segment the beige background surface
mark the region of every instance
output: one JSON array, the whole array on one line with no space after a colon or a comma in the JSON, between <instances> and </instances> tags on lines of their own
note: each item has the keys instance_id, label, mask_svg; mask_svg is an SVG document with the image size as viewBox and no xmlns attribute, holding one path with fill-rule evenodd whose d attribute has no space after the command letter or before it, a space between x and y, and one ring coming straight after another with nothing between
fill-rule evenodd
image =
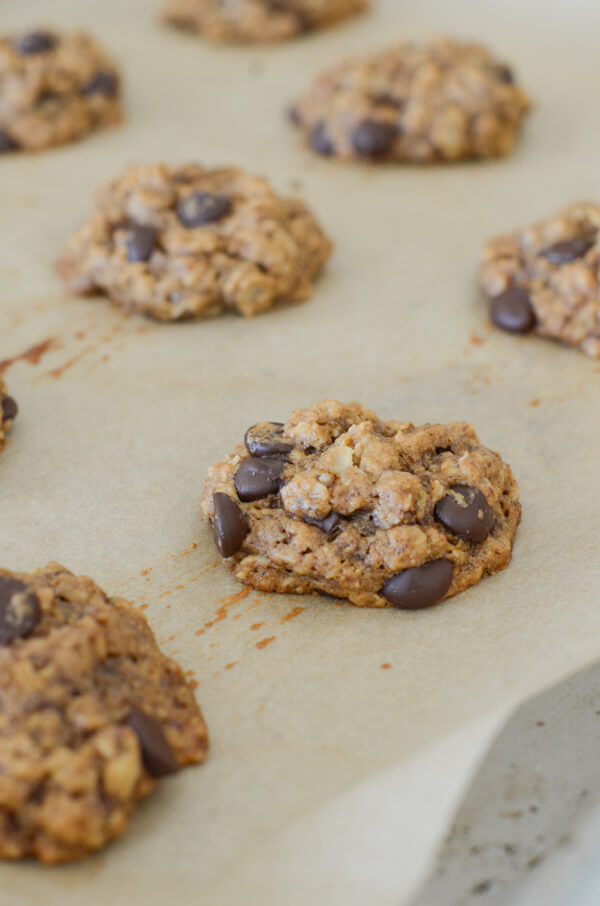
<instances>
[{"instance_id":1,"label":"beige background surface","mask_svg":"<svg viewBox=\"0 0 600 906\"><path fill-rule=\"evenodd\" d=\"M590 1L376 0L373 14L315 37L269 49L221 49L159 28L148 0L5 0L0 9L2 31L46 23L90 28L124 64L128 124L73 146L33 157L6 157L0 164L0 359L18 356L41 342L48 347L35 364L21 357L4 374L22 412L1 459L1 565L22 570L56 559L143 606L161 642L194 675L213 741L207 764L170 780L140 809L123 840L80 866L48 871L32 865L0 868L1 904L200 903L329 904L399 903L416 881L489 734L516 702L599 656L598 468L600 363L540 340L521 340L489 331L476 284L477 261L484 238L549 214L573 198L597 197L600 120L597 110L599 9ZM368 612L318 599L246 593L220 565L197 508L205 468L231 449L252 421L277 418L326 396L360 400L383 416L422 421L466 419L510 462L521 485L524 518L511 568L440 608L418 613ZM337 244L337 251L311 302L248 321L232 318L169 327L126 317L103 301L70 300L51 269L66 237L89 214L92 191L128 162L158 159L240 164L270 177L279 191L297 191L310 202ZM429 169L356 167L318 159L305 151L281 113L317 69L339 55L434 32L483 39L514 64L537 104L515 155L501 162Z\"/></svg>"}]
</instances>

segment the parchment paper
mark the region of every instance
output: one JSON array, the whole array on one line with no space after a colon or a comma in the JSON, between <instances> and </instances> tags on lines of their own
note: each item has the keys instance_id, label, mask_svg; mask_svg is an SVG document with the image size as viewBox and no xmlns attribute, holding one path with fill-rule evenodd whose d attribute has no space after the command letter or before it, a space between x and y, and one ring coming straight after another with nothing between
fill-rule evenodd
<instances>
[{"instance_id":1,"label":"parchment paper","mask_svg":"<svg viewBox=\"0 0 600 906\"><path fill-rule=\"evenodd\" d=\"M574 198L598 197L597 39L600 11L593 0L422 0L418 3L375 0L372 14L316 36L269 49L218 48L156 26L154 0L4 0L0 8L1 31L44 23L94 30L122 62L127 86L127 125L39 156L8 156L0 165L1 358L16 358L4 374L22 412L0 461L2 565L23 570L56 559L143 607L162 645L193 675L213 740L208 763L169 780L138 810L125 837L96 857L67 869L14 864L0 867L1 904L233 904L355 906L405 903L421 878L465 785L493 735L517 703L596 658L600 651L598 461L600 364L543 340L521 340L489 331L475 280L481 245L487 237L547 215ZM221 565L197 509L204 471L237 443L248 425L260 419L284 419L292 409L328 396L360 400L383 416L422 421L466 419L510 462L521 485L524 516L511 568L441 607L416 614L364 611L318 598L266 595L242 588ZM312 301L251 320L230 318L167 327L125 316L102 300L71 300L51 270L66 238L90 212L92 192L129 162L160 160L239 164L269 177L280 191L301 193L337 242L337 252ZM318 69L340 55L376 48L395 38L444 33L484 40L514 64L537 103L516 153L502 162L423 169L359 167L318 159L305 150L281 113Z\"/></svg>"}]
</instances>

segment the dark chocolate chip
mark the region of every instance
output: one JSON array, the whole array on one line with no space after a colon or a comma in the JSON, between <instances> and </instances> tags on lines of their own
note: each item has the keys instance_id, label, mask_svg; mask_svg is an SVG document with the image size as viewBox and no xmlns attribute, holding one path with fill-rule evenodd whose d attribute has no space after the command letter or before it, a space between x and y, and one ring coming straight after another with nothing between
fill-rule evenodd
<instances>
[{"instance_id":1,"label":"dark chocolate chip","mask_svg":"<svg viewBox=\"0 0 600 906\"><path fill-rule=\"evenodd\" d=\"M128 261L133 263L138 262L145 262L150 258L156 246L157 230L153 227L136 224L129 226L125 245L126 253Z\"/></svg>"},{"instance_id":2,"label":"dark chocolate chip","mask_svg":"<svg viewBox=\"0 0 600 906\"><path fill-rule=\"evenodd\" d=\"M492 68L497 77L500 81L506 84L513 84L515 80L513 71L508 65L504 64L498 64Z\"/></svg>"},{"instance_id":3,"label":"dark chocolate chip","mask_svg":"<svg viewBox=\"0 0 600 906\"><path fill-rule=\"evenodd\" d=\"M438 602L445 596L451 585L453 576L453 567L451 562L445 559L437 559L419 567L407 569L385 581L380 593L395 607L402 609L418 609L430 606Z\"/></svg>"},{"instance_id":4,"label":"dark chocolate chip","mask_svg":"<svg viewBox=\"0 0 600 906\"><path fill-rule=\"evenodd\" d=\"M47 52L53 49L56 44L56 39L52 34L42 31L33 31L16 39L13 46L17 53L24 55L30 55Z\"/></svg>"},{"instance_id":5,"label":"dark chocolate chip","mask_svg":"<svg viewBox=\"0 0 600 906\"><path fill-rule=\"evenodd\" d=\"M15 400L9 396L5 396L2 400L2 421L11 421L18 415L18 406Z\"/></svg>"},{"instance_id":6,"label":"dark chocolate chip","mask_svg":"<svg viewBox=\"0 0 600 906\"><path fill-rule=\"evenodd\" d=\"M576 237L572 239L559 241L541 251L540 255L553 264L560 265L570 263L584 256L591 247L595 244L596 238L595 234L589 233L585 235Z\"/></svg>"},{"instance_id":7,"label":"dark chocolate chip","mask_svg":"<svg viewBox=\"0 0 600 906\"><path fill-rule=\"evenodd\" d=\"M329 157L333 155L335 149L333 144L328 135L325 123L320 122L316 125L311 132L309 140L310 147L318 154L322 156Z\"/></svg>"},{"instance_id":8,"label":"dark chocolate chip","mask_svg":"<svg viewBox=\"0 0 600 906\"><path fill-rule=\"evenodd\" d=\"M18 150L19 146L17 142L4 130L0 130L0 154L12 152Z\"/></svg>"},{"instance_id":9,"label":"dark chocolate chip","mask_svg":"<svg viewBox=\"0 0 600 906\"><path fill-rule=\"evenodd\" d=\"M127 719L127 724L136 734L140 746L142 758L145 768L152 777L159 778L177 772L178 766L175 756L166 738L160 725L139 708L133 707Z\"/></svg>"},{"instance_id":10,"label":"dark chocolate chip","mask_svg":"<svg viewBox=\"0 0 600 906\"><path fill-rule=\"evenodd\" d=\"M316 519L308 517L304 517L303 521L318 528L329 535L334 533L342 525L342 519L338 513L332 511L328 516L323 519Z\"/></svg>"},{"instance_id":11,"label":"dark chocolate chip","mask_svg":"<svg viewBox=\"0 0 600 906\"><path fill-rule=\"evenodd\" d=\"M244 437L244 442L247 450L251 456L261 457L265 456L284 455L290 453L293 449L293 444L282 440L284 424L275 422L263 422L252 426L248 429Z\"/></svg>"},{"instance_id":12,"label":"dark chocolate chip","mask_svg":"<svg viewBox=\"0 0 600 906\"><path fill-rule=\"evenodd\" d=\"M398 133L397 127L392 123L368 119L363 121L353 130L352 137L353 147L357 154L370 159L378 158L389 152Z\"/></svg>"},{"instance_id":13,"label":"dark chocolate chip","mask_svg":"<svg viewBox=\"0 0 600 906\"><path fill-rule=\"evenodd\" d=\"M498 327L506 331L514 333L526 333L535 326L535 315L528 291L521 287L514 286L509 288L491 300L490 313L491 321Z\"/></svg>"},{"instance_id":14,"label":"dark chocolate chip","mask_svg":"<svg viewBox=\"0 0 600 906\"><path fill-rule=\"evenodd\" d=\"M435 517L451 532L462 540L477 543L483 542L489 535L494 525L494 514L481 491L474 487L458 484L450 487L450 493L445 496L435 505Z\"/></svg>"},{"instance_id":15,"label":"dark chocolate chip","mask_svg":"<svg viewBox=\"0 0 600 906\"><path fill-rule=\"evenodd\" d=\"M189 228L202 226L209 223L218 221L230 213L232 205L230 200L227 196L219 194L215 195L202 191L198 191L181 200L177 206L177 215L182 224Z\"/></svg>"},{"instance_id":16,"label":"dark chocolate chip","mask_svg":"<svg viewBox=\"0 0 600 906\"><path fill-rule=\"evenodd\" d=\"M213 495L213 506L214 510L213 523L213 535L216 546L222 556L226 558L231 556L239 550L250 529L247 519L237 502L224 493L218 492Z\"/></svg>"},{"instance_id":17,"label":"dark chocolate chip","mask_svg":"<svg viewBox=\"0 0 600 906\"><path fill-rule=\"evenodd\" d=\"M250 457L242 462L234 477L234 485L241 501L251 501L263 498L278 491L280 486L280 480L286 463L280 459Z\"/></svg>"},{"instance_id":18,"label":"dark chocolate chip","mask_svg":"<svg viewBox=\"0 0 600 906\"><path fill-rule=\"evenodd\" d=\"M24 637L30 634L40 620L40 609L38 597L25 583L7 576L0 576L0 643L4 643L18 637Z\"/></svg>"},{"instance_id":19,"label":"dark chocolate chip","mask_svg":"<svg viewBox=\"0 0 600 906\"><path fill-rule=\"evenodd\" d=\"M105 70L101 70L96 73L82 90L83 95L101 95L108 98L113 98L118 94L119 86L119 80L115 73Z\"/></svg>"}]
</instances>

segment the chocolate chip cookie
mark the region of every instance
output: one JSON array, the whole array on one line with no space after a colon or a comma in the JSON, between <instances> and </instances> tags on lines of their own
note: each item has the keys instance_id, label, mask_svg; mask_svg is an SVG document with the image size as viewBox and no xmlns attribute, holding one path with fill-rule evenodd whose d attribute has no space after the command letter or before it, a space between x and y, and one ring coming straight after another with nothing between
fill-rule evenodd
<instances>
[{"instance_id":1,"label":"chocolate chip cookie","mask_svg":"<svg viewBox=\"0 0 600 906\"><path fill-rule=\"evenodd\" d=\"M323 593L348 600L358 606L415 609L433 605L466 589L487 575L505 568L510 563L513 541L521 513L516 484L509 466L494 452L482 446L472 426L464 423L416 426L407 422L383 421L359 404L326 400L308 409L295 411L285 424L264 421L249 428L243 441L225 461L209 469L201 506L203 515L210 521L216 546L231 571L241 581L262 590L289 593Z\"/></svg>"},{"instance_id":2,"label":"chocolate chip cookie","mask_svg":"<svg viewBox=\"0 0 600 906\"><path fill-rule=\"evenodd\" d=\"M249 317L282 303L305 300L312 294L313 282L330 255L333 246L302 201L278 197L265 180L234 169L209 169L193 164L173 168L160 164L130 167L98 195L97 211L71 240L56 267L74 294L104 293L119 306L166 321L209 315L230 311Z\"/></svg>"},{"instance_id":3,"label":"chocolate chip cookie","mask_svg":"<svg viewBox=\"0 0 600 906\"><path fill-rule=\"evenodd\" d=\"M137 802L154 788L157 779L204 759L207 743L206 727L193 694L179 666L162 654L144 617L123 600L107 597L90 578L76 576L53 562L45 568L26 575L0 570L0 858L34 857L46 863L71 861L94 851L122 833Z\"/></svg>"},{"instance_id":4,"label":"chocolate chip cookie","mask_svg":"<svg viewBox=\"0 0 600 906\"><path fill-rule=\"evenodd\" d=\"M10 429L13 421L18 413L18 406L14 398L9 395L5 383L0 376L0 450L4 444L6 436L6 432Z\"/></svg>"},{"instance_id":5,"label":"chocolate chip cookie","mask_svg":"<svg viewBox=\"0 0 600 906\"><path fill-rule=\"evenodd\" d=\"M60 34L54 31L36 30L22 34L0 37L0 155L15 151L37 151L72 141L98 128L118 124L122 118L119 74L115 65L96 41L86 34L78 32Z\"/></svg>"},{"instance_id":6,"label":"chocolate chip cookie","mask_svg":"<svg viewBox=\"0 0 600 906\"><path fill-rule=\"evenodd\" d=\"M517 334L536 333L578 348L592 357L600 357L600 204L582 202L572 204L550 219L491 241L485 248L481 270L481 284L490 301L490 316L493 323L502 329Z\"/></svg>"},{"instance_id":7,"label":"chocolate chip cookie","mask_svg":"<svg viewBox=\"0 0 600 906\"><path fill-rule=\"evenodd\" d=\"M168 0L164 10L163 18L166 23L182 29L202 34L205 38L215 41L249 43L264 43L287 39L308 31L332 24L366 9L369 5L369 0L231 0L225 3L220 0Z\"/></svg>"},{"instance_id":8,"label":"chocolate chip cookie","mask_svg":"<svg viewBox=\"0 0 600 906\"><path fill-rule=\"evenodd\" d=\"M490 157L507 154L513 147L520 124L530 105L527 96L517 83L512 69L478 45L439 39L426 43L403 43L387 51L356 60L345 61L328 69L319 76L302 99L290 109L290 119L304 132L313 151L323 156L379 162L389 161L423 163Z\"/></svg>"}]
</instances>

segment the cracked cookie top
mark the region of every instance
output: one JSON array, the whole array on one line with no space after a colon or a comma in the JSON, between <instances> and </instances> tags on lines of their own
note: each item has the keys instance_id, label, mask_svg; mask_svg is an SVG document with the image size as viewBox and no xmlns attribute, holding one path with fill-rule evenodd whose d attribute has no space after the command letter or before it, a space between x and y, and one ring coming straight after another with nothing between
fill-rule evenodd
<instances>
[{"instance_id":1,"label":"cracked cookie top","mask_svg":"<svg viewBox=\"0 0 600 906\"><path fill-rule=\"evenodd\" d=\"M93 38L81 32L60 33L56 31L39 29L18 35L0 37L0 154L21 150L37 151L71 141L99 127L117 124L122 118L120 99L120 77L115 64Z\"/></svg>"},{"instance_id":2,"label":"cracked cookie top","mask_svg":"<svg viewBox=\"0 0 600 906\"><path fill-rule=\"evenodd\" d=\"M513 333L534 332L578 348L590 356L600 357L600 205L588 202L572 203L550 219L495 239L488 243L484 251L481 269L481 286L490 299L490 318L496 326Z\"/></svg>"},{"instance_id":3,"label":"cracked cookie top","mask_svg":"<svg viewBox=\"0 0 600 906\"><path fill-rule=\"evenodd\" d=\"M161 320L173 320L233 311L250 317L281 303L304 300L312 294L313 282L331 253L332 245L311 213L301 201L279 197L265 180L234 168L208 169L195 164L173 167L161 163L131 167L98 194L96 212L70 242L56 267L74 293L103 292L114 302L131 311L140 311Z\"/></svg>"},{"instance_id":4,"label":"cracked cookie top","mask_svg":"<svg viewBox=\"0 0 600 906\"><path fill-rule=\"evenodd\" d=\"M321 155L375 162L388 161L424 163L504 155L512 149L521 122L530 105L526 95L516 82L512 68L492 56L487 49L472 43L458 43L448 39L439 39L424 43L403 43L389 50L357 60L344 61L324 71L289 112L292 122L304 132L313 151Z\"/></svg>"},{"instance_id":5,"label":"cracked cookie top","mask_svg":"<svg viewBox=\"0 0 600 906\"><path fill-rule=\"evenodd\" d=\"M205 38L215 41L249 43L262 43L280 41L336 22L366 9L369 5L369 0L228 0L227 4L219 0L168 0L164 8L163 19L167 24L186 30L202 34Z\"/></svg>"},{"instance_id":6,"label":"cracked cookie top","mask_svg":"<svg viewBox=\"0 0 600 906\"><path fill-rule=\"evenodd\" d=\"M98 848L123 832L137 801L151 791L158 778L204 759L207 744L206 727L192 691L178 665L162 654L144 617L123 600L108 598L90 578L76 576L57 564L27 574L0 572L0 857L10 859L32 856L49 863L74 860Z\"/></svg>"},{"instance_id":7,"label":"cracked cookie top","mask_svg":"<svg viewBox=\"0 0 600 906\"><path fill-rule=\"evenodd\" d=\"M326 400L309 409L295 411L285 424L268 422L252 426L241 445L225 461L209 469L201 509L212 524L215 543L230 568L240 580L266 591L320 592L347 599L360 606L414 608L430 605L457 593L508 564L520 515L518 489L509 466L495 453L482 445L472 427L465 423L416 426L408 422L384 421L358 404Z\"/></svg>"}]
</instances>

